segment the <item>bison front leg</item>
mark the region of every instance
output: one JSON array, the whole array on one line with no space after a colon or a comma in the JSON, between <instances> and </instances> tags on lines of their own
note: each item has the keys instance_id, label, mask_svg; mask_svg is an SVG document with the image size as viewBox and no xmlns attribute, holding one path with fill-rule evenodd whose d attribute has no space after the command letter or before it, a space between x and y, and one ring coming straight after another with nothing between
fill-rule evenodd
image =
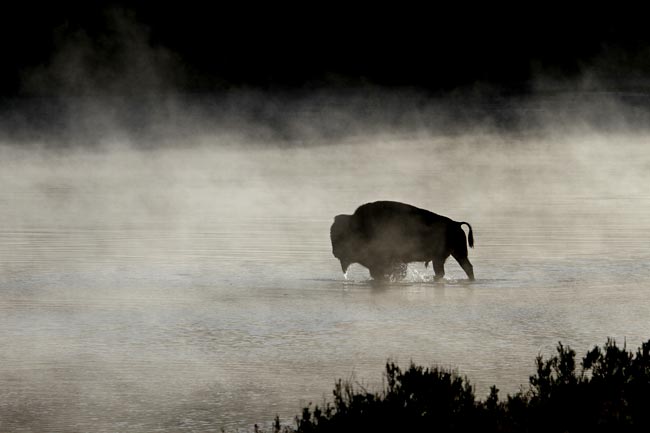
<instances>
[{"instance_id":1,"label":"bison front leg","mask_svg":"<svg viewBox=\"0 0 650 433\"><path fill-rule=\"evenodd\" d=\"M407 272L408 266L406 263L398 262L394 262L391 264L389 278L393 281L401 281L407 276Z\"/></svg>"},{"instance_id":2,"label":"bison front leg","mask_svg":"<svg viewBox=\"0 0 650 433\"><path fill-rule=\"evenodd\" d=\"M394 281L402 280L407 275L407 264L401 262L388 260L386 261L378 262L368 266L372 278L376 280L383 281L389 280Z\"/></svg>"},{"instance_id":3,"label":"bison front leg","mask_svg":"<svg viewBox=\"0 0 650 433\"><path fill-rule=\"evenodd\" d=\"M371 265L370 267L369 265L369 270L370 274L373 279L378 281L382 281L386 280L386 269L384 266L380 265Z\"/></svg>"}]
</instances>

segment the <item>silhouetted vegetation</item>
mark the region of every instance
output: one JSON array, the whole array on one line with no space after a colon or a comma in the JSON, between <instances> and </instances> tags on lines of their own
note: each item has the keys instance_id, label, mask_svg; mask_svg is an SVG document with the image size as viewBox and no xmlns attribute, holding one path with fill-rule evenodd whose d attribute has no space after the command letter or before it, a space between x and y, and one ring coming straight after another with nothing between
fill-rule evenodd
<instances>
[{"instance_id":1,"label":"silhouetted vegetation","mask_svg":"<svg viewBox=\"0 0 650 433\"><path fill-rule=\"evenodd\" d=\"M372 393L348 381L337 381L333 392L334 400L323 406L307 406L296 420L296 428L282 427L277 419L274 425L275 432L319 433L324 432L389 432L418 431L457 432L650 432L650 341L646 342L634 353L618 347L610 338L603 348L596 347L585 355L578 367L576 363L575 351L559 343L556 354L547 360L540 356L536 359L536 373L530 377L528 389L500 400L497 388L493 386L486 400L477 400L473 388L466 378L442 368L426 368L412 364L405 371L390 361L386 366L386 383L382 392Z\"/></svg>"}]
</instances>

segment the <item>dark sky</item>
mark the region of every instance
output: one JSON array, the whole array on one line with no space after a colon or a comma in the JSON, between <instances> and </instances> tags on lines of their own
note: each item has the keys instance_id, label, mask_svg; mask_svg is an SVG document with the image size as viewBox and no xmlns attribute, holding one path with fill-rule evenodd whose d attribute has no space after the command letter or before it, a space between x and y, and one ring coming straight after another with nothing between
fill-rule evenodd
<instances>
[{"instance_id":1,"label":"dark sky","mask_svg":"<svg viewBox=\"0 0 650 433\"><path fill-rule=\"evenodd\" d=\"M81 40L86 47L82 54L84 73L100 77L93 84L109 81L139 58L145 65L150 57L155 65L175 69L168 81L177 91L212 92L241 86L263 89L347 88L369 84L389 88L418 88L434 93L486 85L504 92L528 92L540 75L560 82L580 79L586 73L596 76L607 87L631 89L647 88L646 77L650 72L649 30L640 11L585 10L573 11L549 7L537 10L495 9L475 9L467 3L453 8L419 8L400 1L382 6L378 3L354 7L333 3L310 4L310 8L258 6L240 3L238 7L211 6L185 1L173 5L139 2L130 3L102 2L25 4L4 9L0 24L2 67L0 71L0 94L7 96L42 93L45 85L25 85L26 77L54 66L72 75L64 66L71 62L58 54ZM121 54L131 41L143 35L146 46L158 54L151 57L136 54L136 59ZM139 28L136 37L115 22L116 14ZM46 81L47 93L56 93L57 81ZM100 75L103 70L112 71L112 75Z\"/></svg>"}]
</instances>

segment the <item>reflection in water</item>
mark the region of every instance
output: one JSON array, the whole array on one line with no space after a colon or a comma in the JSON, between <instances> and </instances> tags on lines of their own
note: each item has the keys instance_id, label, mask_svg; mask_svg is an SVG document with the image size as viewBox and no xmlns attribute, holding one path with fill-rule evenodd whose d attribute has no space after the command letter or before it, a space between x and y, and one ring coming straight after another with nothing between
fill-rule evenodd
<instances>
[{"instance_id":1,"label":"reflection in water","mask_svg":"<svg viewBox=\"0 0 650 433\"><path fill-rule=\"evenodd\" d=\"M650 209L648 158L644 137L575 137L562 141L486 138L480 143L460 137L395 142L389 139L310 148L240 150L214 147L138 152L126 150L37 154L3 147L0 165L0 300L0 415L2 430L81 431L204 431L248 427L275 417L291 418L303 404L327 397L335 378L353 376L372 386L379 385L385 359L456 367L476 385L480 396L494 383L504 392L513 392L528 379L537 353L552 353L558 340L582 353L610 335L635 347L650 337L650 305L647 301ZM400 200L473 223L477 247L469 252L478 280L469 284L457 263L448 260L446 281L433 283L431 268L412 263L405 282L376 285L362 266L352 265L346 280L330 250L329 227L335 214L352 212L361 203L378 199Z\"/></svg>"}]
</instances>

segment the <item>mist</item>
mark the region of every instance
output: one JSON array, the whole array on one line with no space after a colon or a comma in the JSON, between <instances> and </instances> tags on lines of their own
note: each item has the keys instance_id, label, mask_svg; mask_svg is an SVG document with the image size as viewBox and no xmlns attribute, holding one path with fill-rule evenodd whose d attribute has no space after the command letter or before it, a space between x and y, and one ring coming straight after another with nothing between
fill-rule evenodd
<instances>
[{"instance_id":1,"label":"mist","mask_svg":"<svg viewBox=\"0 0 650 433\"><path fill-rule=\"evenodd\" d=\"M535 355L551 353L559 339L581 353L611 336L633 347L648 339L647 269L650 204L649 104L645 92L608 86L606 62L596 59L575 77L563 80L541 71L525 94L503 94L495 85L479 81L442 93L407 86L353 85L328 82L299 87L205 84L205 78L155 38L155 33L126 10L105 15L111 34L100 34L69 24L53 31L54 48L48 60L25 71L18 94L4 99L0 113L0 342L6 349L0 356L0 428L15 431L127 431L229 431L271 421L276 414L288 421L309 401L320 402L337 378L353 376L372 387L387 358L456 367L485 395L492 384L512 393L527 381ZM363 266L352 265L346 281L331 251L329 229L335 215L352 213L360 204L380 200L402 201L472 224L477 245L469 254L478 281L466 284L461 267L449 260L445 280L437 284L422 263L411 263L405 281L377 287Z\"/></svg>"},{"instance_id":2,"label":"mist","mask_svg":"<svg viewBox=\"0 0 650 433\"><path fill-rule=\"evenodd\" d=\"M642 286L649 277L645 268L649 208L647 134L642 130L604 132L597 126L564 127L500 132L489 126L482 132L434 134L426 128L393 134L372 129L363 135L364 114L346 120L358 129L334 138L306 134L314 125L305 124L301 139L263 141L229 133L184 133L178 144L143 145L119 131L88 147L80 135L70 146L8 142L0 150L2 232L3 346L15 348L2 356L4 386L15 389L3 399L3 421L8 428L64 430L72 423L99 431L113 430L116 417L135 431L154 428L193 429L202 426L244 427L270 420L277 413L287 420L309 401L319 401L337 376L352 374L371 379L389 356L453 365L466 373L484 394L491 383L512 392L526 381L530 361L540 351L551 351L558 338L585 350L607 334L636 345L646 337ZM405 283L379 292L367 285L368 270L353 264L346 282L330 249L329 228L335 214L352 212L359 204L380 199L403 201L473 224L477 246L470 253L479 284L465 288L457 282L465 277L455 262L447 262L447 281L439 286L422 264L411 264ZM512 365L497 366L486 359L467 361L467 349L496 355L503 344L511 349ZM518 325L520 333L505 333L504 322ZM465 321L454 320L439 309L448 308ZM597 303L583 310L585 296Z\"/></svg>"}]
</instances>

